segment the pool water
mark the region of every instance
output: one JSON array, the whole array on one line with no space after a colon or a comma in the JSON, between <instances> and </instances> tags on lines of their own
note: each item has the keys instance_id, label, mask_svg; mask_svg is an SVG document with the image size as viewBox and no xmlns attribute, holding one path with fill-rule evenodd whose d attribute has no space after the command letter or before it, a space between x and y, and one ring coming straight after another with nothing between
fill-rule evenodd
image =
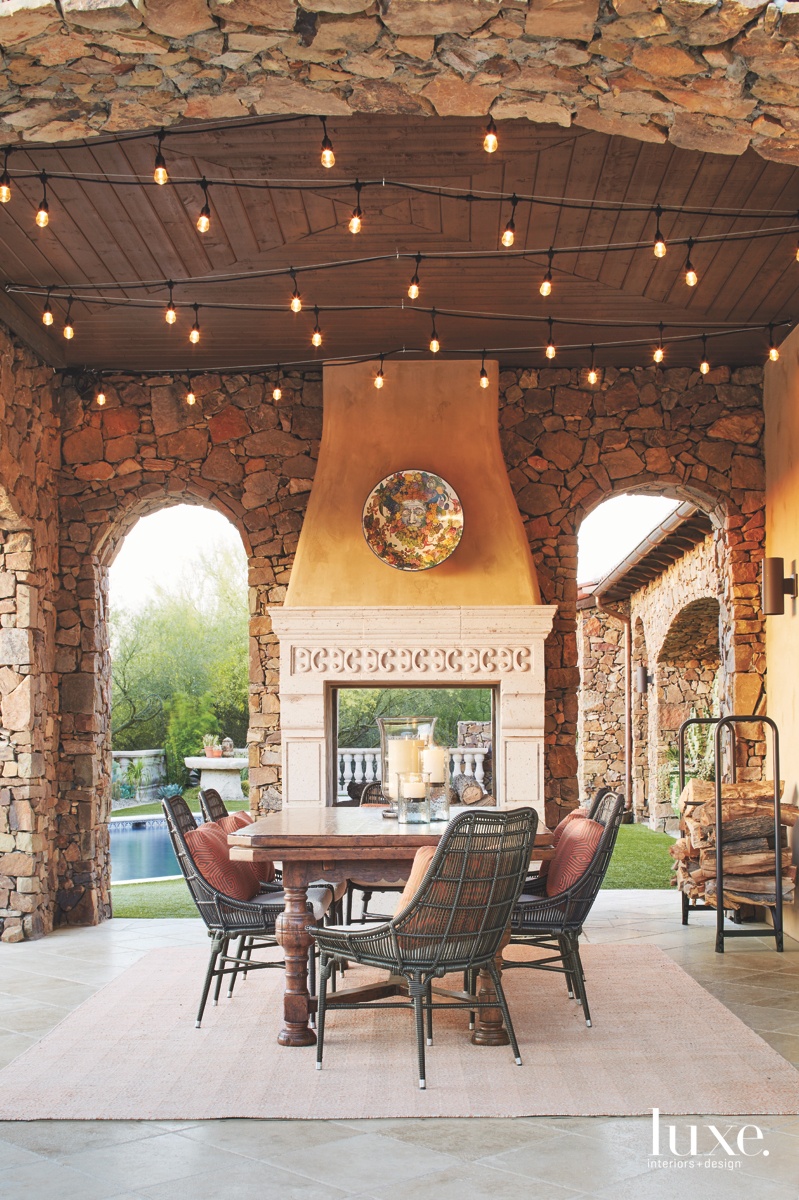
<instances>
[{"instance_id":1,"label":"pool water","mask_svg":"<svg viewBox=\"0 0 799 1200\"><path fill-rule=\"evenodd\" d=\"M143 828L118 827L113 821L110 825L110 839L112 882L180 875L180 869L171 844L165 822L148 822Z\"/></svg>"}]
</instances>

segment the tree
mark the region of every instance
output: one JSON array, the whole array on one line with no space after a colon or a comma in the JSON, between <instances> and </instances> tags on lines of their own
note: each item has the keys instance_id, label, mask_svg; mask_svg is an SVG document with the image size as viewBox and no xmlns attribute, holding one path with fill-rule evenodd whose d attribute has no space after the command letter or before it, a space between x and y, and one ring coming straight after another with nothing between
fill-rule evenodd
<instances>
[{"instance_id":1,"label":"tree","mask_svg":"<svg viewBox=\"0 0 799 1200\"><path fill-rule=\"evenodd\" d=\"M219 725L214 708L214 697L210 692L200 697L177 693L169 703L165 747L167 763L167 775L170 782L184 782L186 777L184 758L202 754L203 736L207 733L219 734Z\"/></svg>"},{"instance_id":2,"label":"tree","mask_svg":"<svg viewBox=\"0 0 799 1200\"><path fill-rule=\"evenodd\" d=\"M378 717L420 715L438 717L434 738L438 744L451 747L457 745L457 726L459 721L491 721L491 690L478 688L408 688L378 689L350 688L339 690L338 721L338 743L340 747L375 747L379 745Z\"/></svg>"}]
</instances>

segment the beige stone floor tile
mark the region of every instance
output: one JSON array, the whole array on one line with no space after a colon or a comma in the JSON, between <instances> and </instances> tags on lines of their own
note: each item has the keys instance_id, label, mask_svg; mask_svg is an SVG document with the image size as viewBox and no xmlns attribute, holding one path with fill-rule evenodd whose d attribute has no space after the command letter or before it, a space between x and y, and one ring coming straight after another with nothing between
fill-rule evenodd
<instances>
[{"instance_id":1,"label":"beige stone floor tile","mask_svg":"<svg viewBox=\"0 0 799 1200\"><path fill-rule=\"evenodd\" d=\"M534 1181L477 1164L461 1164L447 1171L425 1176L421 1185L416 1181L387 1181L373 1192L374 1200L470 1200L530 1200L537 1195L552 1200L577 1200L579 1193L572 1189L548 1182L545 1192Z\"/></svg>"},{"instance_id":2,"label":"beige stone floor tile","mask_svg":"<svg viewBox=\"0 0 799 1200\"><path fill-rule=\"evenodd\" d=\"M115 1186L119 1192L129 1188L133 1185L138 1189L207 1173L224 1171L233 1167L239 1161L237 1156L215 1146L202 1144L180 1135L159 1130L154 1136L124 1141L113 1145L94 1146L59 1156L59 1168L66 1167L94 1180L101 1181L110 1189Z\"/></svg>"},{"instance_id":3,"label":"beige stone floor tile","mask_svg":"<svg viewBox=\"0 0 799 1200\"><path fill-rule=\"evenodd\" d=\"M254 1200L259 1197L269 1200L349 1200L353 1194L332 1186L327 1182L320 1182L249 1159L240 1158L224 1170L208 1172L137 1189L137 1195L152 1200Z\"/></svg>"},{"instance_id":4,"label":"beige stone floor tile","mask_svg":"<svg viewBox=\"0 0 799 1200\"><path fill-rule=\"evenodd\" d=\"M2 1013L0 1009L0 1069L1 1069L35 1043L37 1038L30 1034L7 1031L2 1028Z\"/></svg>"},{"instance_id":5,"label":"beige stone floor tile","mask_svg":"<svg viewBox=\"0 0 799 1200\"><path fill-rule=\"evenodd\" d=\"M0 1140L16 1145L39 1156L56 1160L91 1149L119 1144L124 1142L151 1138L161 1130L155 1123L142 1121L42 1121L0 1122Z\"/></svg>"},{"instance_id":6,"label":"beige stone floor tile","mask_svg":"<svg viewBox=\"0 0 799 1200\"><path fill-rule=\"evenodd\" d=\"M468 1161L533 1143L559 1134L555 1118L496 1118L475 1120L462 1118L425 1118L372 1121L350 1121L345 1124L365 1130L367 1125L378 1126L381 1134L412 1144L447 1153Z\"/></svg>"},{"instance_id":7,"label":"beige stone floor tile","mask_svg":"<svg viewBox=\"0 0 799 1200\"><path fill-rule=\"evenodd\" d=\"M295 1152L303 1155L307 1148L334 1142L344 1138L352 1138L358 1131L346 1122L331 1121L226 1119L201 1122L184 1131L176 1128L182 1135L204 1145L217 1146L224 1150L258 1160L271 1159L278 1155Z\"/></svg>"},{"instance_id":8,"label":"beige stone floor tile","mask_svg":"<svg viewBox=\"0 0 799 1200\"><path fill-rule=\"evenodd\" d=\"M119 1186L101 1178L92 1178L78 1171L61 1166L56 1169L51 1161L41 1160L8 1169L0 1175L0 1199L5 1200L130 1200L134 1195L127 1186Z\"/></svg>"},{"instance_id":9,"label":"beige stone floor tile","mask_svg":"<svg viewBox=\"0 0 799 1200\"><path fill-rule=\"evenodd\" d=\"M797 1189L783 1183L760 1180L755 1187L751 1177L740 1170L727 1170L698 1168L692 1171L686 1170L675 1171L671 1169L649 1170L608 1187L590 1192L591 1200L797 1200Z\"/></svg>"},{"instance_id":10,"label":"beige stone floor tile","mask_svg":"<svg viewBox=\"0 0 799 1200\"><path fill-rule=\"evenodd\" d=\"M351 1193L366 1191L372 1192L388 1180L399 1182L413 1180L456 1167L460 1161L454 1156L416 1145L412 1145L377 1133L357 1133L353 1130L353 1136L317 1147L310 1147L299 1156L294 1152L269 1156L269 1162L282 1169L297 1172L310 1179L336 1187Z\"/></svg>"},{"instance_id":11,"label":"beige stone floor tile","mask_svg":"<svg viewBox=\"0 0 799 1200\"><path fill-rule=\"evenodd\" d=\"M569 1188L578 1193L617 1183L629 1176L639 1173L646 1160L646 1151L632 1150L618 1144L610 1144L597 1139L588 1140L576 1134L560 1133L533 1144L486 1157L479 1160L480 1165L500 1170L522 1177L531 1183L536 1180L543 1184Z\"/></svg>"}]
</instances>

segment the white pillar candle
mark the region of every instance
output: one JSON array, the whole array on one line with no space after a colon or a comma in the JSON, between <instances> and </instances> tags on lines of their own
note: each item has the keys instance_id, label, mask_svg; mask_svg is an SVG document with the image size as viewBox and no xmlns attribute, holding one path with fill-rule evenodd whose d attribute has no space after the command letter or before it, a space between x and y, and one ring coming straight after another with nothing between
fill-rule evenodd
<instances>
[{"instance_id":1,"label":"white pillar candle","mask_svg":"<svg viewBox=\"0 0 799 1200\"><path fill-rule=\"evenodd\" d=\"M421 743L417 739L403 738L388 738L388 767L387 790L390 797L395 800L397 796L397 777L398 773L414 772L418 770L419 747Z\"/></svg>"},{"instance_id":2,"label":"white pillar candle","mask_svg":"<svg viewBox=\"0 0 799 1200\"><path fill-rule=\"evenodd\" d=\"M424 748L421 753L421 770L429 775L432 782L439 783L445 781L448 755L447 748L431 745Z\"/></svg>"},{"instance_id":3,"label":"white pillar candle","mask_svg":"<svg viewBox=\"0 0 799 1200\"><path fill-rule=\"evenodd\" d=\"M402 793L405 798L410 799L423 799L426 794L426 787L425 782L406 782L402 784Z\"/></svg>"}]
</instances>

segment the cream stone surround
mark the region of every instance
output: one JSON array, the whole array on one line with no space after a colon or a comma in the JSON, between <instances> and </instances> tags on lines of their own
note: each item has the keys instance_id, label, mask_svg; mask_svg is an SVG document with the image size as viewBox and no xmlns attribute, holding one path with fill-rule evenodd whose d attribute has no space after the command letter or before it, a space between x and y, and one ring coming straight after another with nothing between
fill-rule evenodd
<instances>
[{"instance_id":1,"label":"cream stone surround","mask_svg":"<svg viewBox=\"0 0 799 1200\"><path fill-rule=\"evenodd\" d=\"M276 607L269 610L280 645L280 700L282 735L283 802L286 807L329 805L335 801L335 752L332 690L341 686L479 686L496 688L495 788L500 802L527 802L544 815L544 717L545 681L544 642L551 628L556 605L464 607Z\"/></svg>"}]
</instances>

